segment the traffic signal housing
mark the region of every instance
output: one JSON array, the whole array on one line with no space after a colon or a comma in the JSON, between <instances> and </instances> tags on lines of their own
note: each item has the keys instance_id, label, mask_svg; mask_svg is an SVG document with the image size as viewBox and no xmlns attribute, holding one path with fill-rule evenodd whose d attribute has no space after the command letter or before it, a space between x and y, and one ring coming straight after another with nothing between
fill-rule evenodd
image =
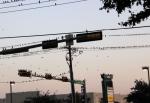
<instances>
[{"instance_id":1,"label":"traffic signal housing","mask_svg":"<svg viewBox=\"0 0 150 103\"><path fill-rule=\"evenodd\" d=\"M91 41L102 40L102 31L98 31L100 32L91 32L87 33L89 32L82 34L77 34L76 39L77 37L77 43L82 42L87 42Z\"/></svg>"},{"instance_id":2,"label":"traffic signal housing","mask_svg":"<svg viewBox=\"0 0 150 103\"><path fill-rule=\"evenodd\" d=\"M59 40L56 39L52 40L42 41L42 49L57 48L58 46L58 41Z\"/></svg>"},{"instance_id":3,"label":"traffic signal housing","mask_svg":"<svg viewBox=\"0 0 150 103\"><path fill-rule=\"evenodd\" d=\"M20 69L22 70L18 70L18 75L22 77L31 77L32 76L32 72L30 71L24 70Z\"/></svg>"},{"instance_id":4,"label":"traffic signal housing","mask_svg":"<svg viewBox=\"0 0 150 103\"><path fill-rule=\"evenodd\" d=\"M0 54L4 55L11 54L24 52L28 52L29 48L28 50L28 47L20 47L22 48L17 48L7 49L3 49L0 53Z\"/></svg>"},{"instance_id":5,"label":"traffic signal housing","mask_svg":"<svg viewBox=\"0 0 150 103\"><path fill-rule=\"evenodd\" d=\"M63 82L69 82L69 79L68 78L63 76L62 79Z\"/></svg>"},{"instance_id":6,"label":"traffic signal housing","mask_svg":"<svg viewBox=\"0 0 150 103\"><path fill-rule=\"evenodd\" d=\"M45 79L49 79L49 80L53 79L52 75L47 73L45 75Z\"/></svg>"}]
</instances>

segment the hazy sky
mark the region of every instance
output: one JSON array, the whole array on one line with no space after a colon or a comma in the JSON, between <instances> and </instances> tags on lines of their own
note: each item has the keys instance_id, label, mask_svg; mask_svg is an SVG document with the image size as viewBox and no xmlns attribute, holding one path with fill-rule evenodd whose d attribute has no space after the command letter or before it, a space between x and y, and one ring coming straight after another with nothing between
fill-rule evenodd
<instances>
[{"instance_id":1,"label":"hazy sky","mask_svg":"<svg viewBox=\"0 0 150 103\"><path fill-rule=\"evenodd\" d=\"M119 27L118 22L122 21L127 19L128 14L124 14L118 18L118 15L113 11L109 14L104 11L98 11L102 3L98 0L88 0L85 1L67 5L54 6L52 7L33 10L16 12L10 13L1 13L10 10L14 10L34 7L39 6L48 5L48 3L36 5L6 9L0 9L0 37L11 36L30 35L34 35L51 33L74 32L89 30L98 30L108 28L115 28ZM115 93L126 94L130 92L130 88L134 85L134 79L144 79L147 83L147 72L143 72L141 68L150 64L150 58L149 56L150 48L139 48L135 49L115 49L105 50L83 50L83 53L77 57L73 57L73 63L74 79L86 79L87 83L87 92L102 92L101 81L100 74L105 73L110 73L114 75L113 82L114 80L114 89ZM33 55L27 56L17 56L22 54L10 55L4 56L0 56L0 82L5 82L13 80L18 82L39 79L37 78L22 78L17 75L17 69L28 69L41 74L48 73L52 73L52 75L58 75L65 72L68 72L69 69L67 64L65 58L67 51L54 49L45 52L41 50L41 52ZM104 31L103 33L104 37L102 41L96 41L87 43L83 43L79 44L75 43L73 47L91 47L95 46L98 47L127 46L131 46L150 45L150 36L132 36L124 37L126 36L115 37L109 36L116 34L128 34L149 33L149 28L144 28L142 29L123 30L115 31ZM56 94L63 93L68 93L71 91L70 87L70 83L65 83L58 81L50 80L52 81L44 80L45 81L40 81L28 83L17 83L13 87L13 92L20 92L34 90L39 90L45 92L49 90L51 94L52 93L56 92ZM0 47L16 45L35 42L45 40L52 38L59 37L61 36L48 36L46 37L27 38L11 39L6 39L0 40ZM9 93L9 83L0 83L0 97L4 97L5 93ZM49 2L50 6L51 5L68 2L68 0L58 0ZM136 26L148 25L150 24L150 20L149 19ZM15 5L14 4L0 4L0 7ZM76 91L80 91L80 85L75 85ZM63 43L58 46L64 46L66 43ZM32 0L32 2L36 2L39 0ZM25 0L25 3L28 3L28 0ZM69 0L70 1L77 1L75 0ZM69 77L69 74L65 75ZM37 51L37 49L34 50Z\"/></svg>"}]
</instances>

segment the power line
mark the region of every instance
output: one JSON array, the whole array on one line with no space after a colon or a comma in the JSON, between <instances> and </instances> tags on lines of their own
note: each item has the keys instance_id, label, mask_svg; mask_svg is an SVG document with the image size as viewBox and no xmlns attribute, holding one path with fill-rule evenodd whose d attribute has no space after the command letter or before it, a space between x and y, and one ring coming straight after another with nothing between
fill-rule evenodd
<instances>
[{"instance_id":1,"label":"power line","mask_svg":"<svg viewBox=\"0 0 150 103\"><path fill-rule=\"evenodd\" d=\"M141 33L139 34L119 34L115 35L117 34L113 35L105 35L111 37L116 37L129 36L149 36L150 34L150 33Z\"/></svg>"},{"instance_id":2,"label":"power line","mask_svg":"<svg viewBox=\"0 0 150 103\"><path fill-rule=\"evenodd\" d=\"M103 47L72 47L72 49L78 49L88 51L96 51L111 50L115 50L130 49L137 49L146 48L150 48L150 45L134 45L132 46L117 46ZM44 51L36 51L25 53L17 53L17 55L15 54L9 55L9 57L4 56L0 57L0 59L8 59L13 57L17 57L28 56L36 55L39 54L37 55L41 54L46 53L44 52L50 53L51 49L47 51L42 52ZM66 47L61 47L54 50L61 50L62 53L62 50L66 50ZM55 53L57 52L52 52ZM21 54L23 55L18 55Z\"/></svg>"},{"instance_id":3,"label":"power line","mask_svg":"<svg viewBox=\"0 0 150 103\"><path fill-rule=\"evenodd\" d=\"M132 29L145 28L149 28L150 26L150 25L146 25L148 26L142 26L130 27L118 28L105 29L101 29L101 31L112 31L121 30Z\"/></svg>"},{"instance_id":4,"label":"power line","mask_svg":"<svg viewBox=\"0 0 150 103\"><path fill-rule=\"evenodd\" d=\"M67 2L61 3L56 3L52 5L49 5L36 7L23 9L12 10L8 11L4 11L0 12L0 14L8 13L15 12L24 11L31 10L44 8L57 6L64 5L68 5L81 2L86 1L88 0L80 0L78 1Z\"/></svg>"},{"instance_id":5,"label":"power line","mask_svg":"<svg viewBox=\"0 0 150 103\"><path fill-rule=\"evenodd\" d=\"M135 27L121 28L117 28L103 29L97 30L87 31L89 30L77 32L72 32L60 33L48 34L34 35L29 35L15 36L4 37L0 37L0 39L8 39L23 38L35 37L50 36L64 35L69 34L76 34L90 32L105 31L113 31L125 29L125 30L130 29L146 28L150 28L150 25L146 25L148 26L139 26ZM133 36L134 35L134 36L145 35L150 35L150 34L121 34L123 35L110 35L111 36L131 36L129 35ZM108 35L106 35L106 36L110 36Z\"/></svg>"},{"instance_id":6,"label":"power line","mask_svg":"<svg viewBox=\"0 0 150 103\"><path fill-rule=\"evenodd\" d=\"M24 36L26 35L22 36L18 36L4 37L0 37L0 39L9 39L22 38L35 37L49 36L53 36L62 35L70 34L79 33L84 33L86 31L82 32L74 32L62 33L48 34L34 35L30 35Z\"/></svg>"},{"instance_id":7,"label":"power line","mask_svg":"<svg viewBox=\"0 0 150 103\"><path fill-rule=\"evenodd\" d=\"M146 48L150 48L150 45L135 45L131 46L119 46L105 47L72 47L72 48L84 50L112 50L125 49L135 49Z\"/></svg>"},{"instance_id":8,"label":"power line","mask_svg":"<svg viewBox=\"0 0 150 103\"><path fill-rule=\"evenodd\" d=\"M39 0L38 2L26 3L27 4L21 3L17 5L9 6L1 7L0 9L5 9L18 7L28 6L32 5L45 3L53 1L57 1L55 0L51 0L41 1Z\"/></svg>"},{"instance_id":9,"label":"power line","mask_svg":"<svg viewBox=\"0 0 150 103\"><path fill-rule=\"evenodd\" d=\"M25 1L27 0L16 0L12 1L14 0L10 1L7 0L0 3L1 4L7 4L19 2Z\"/></svg>"}]
</instances>

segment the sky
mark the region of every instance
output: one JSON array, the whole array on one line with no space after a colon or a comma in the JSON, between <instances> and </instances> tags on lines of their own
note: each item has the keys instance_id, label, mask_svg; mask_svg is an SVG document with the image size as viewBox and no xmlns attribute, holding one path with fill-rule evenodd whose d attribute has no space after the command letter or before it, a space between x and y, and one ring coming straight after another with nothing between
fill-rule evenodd
<instances>
[{"instance_id":1,"label":"sky","mask_svg":"<svg viewBox=\"0 0 150 103\"><path fill-rule=\"evenodd\" d=\"M119 17L115 11L108 13L105 11L100 11L99 9L103 4L98 0L88 0L76 3L64 5L57 5L63 3L68 2L68 0L56 0L48 3L25 6L6 9L0 9L0 37L15 36L28 35L32 35L51 34L71 32L75 32L106 29L109 28L119 28L118 22L125 21L129 14L125 13ZM133 48L129 49L123 49L93 50L95 49L87 50L79 50L84 52L77 56L73 56L73 64L74 78L81 80L85 79L87 86L87 92L102 92L102 88L101 83L102 80L100 74L106 73L107 74L113 74L114 92L122 94L127 94L130 92L130 88L134 86L134 82L136 79L141 80L141 79L147 82L147 72L141 70L143 66L149 66L150 62L149 51L150 53L150 48ZM58 75L62 73L67 73L65 76L69 77L68 71L70 71L65 58L68 51L60 49L44 50L38 48L31 50L31 54L27 56L23 53L11 55L0 56L0 98L5 97L5 93L9 93L9 83L2 83L12 81L18 82L40 79L35 77L29 78L18 77L18 69L26 69L31 70L40 74L51 73L54 75ZM112 31L103 31L103 40L99 41L88 42L82 43L76 43L75 41L73 47L82 47L86 48L95 47L110 47L150 45L149 35L139 36L113 36L113 35L136 34L145 34L149 33L149 28L143 28L139 29L124 30ZM38 90L42 93L50 92L50 94L57 93L55 94L69 93L71 92L70 83L65 83L60 81L50 80L40 80L42 81L20 83L16 83L13 87L13 92L21 92ZM30 38L8 39L0 39L0 47L3 47L30 43L37 42L54 38L58 38L62 35L56 36L34 37ZM45 5L55 5L45 8L23 11L4 13L3 12L28 8L32 8L38 6L43 6ZM17 5L20 3L12 3L8 4L0 4L0 8L7 6ZM137 25L138 26L149 25L150 21L148 18L147 20ZM26 0L22 3L38 2L38 0L34 0L30 1ZM80 92L80 85L75 85L76 91ZM61 43L58 47L65 46L65 43ZM69 0L71 2L77 0ZM4 1L0 0L0 3ZM78 51L74 54L78 54Z\"/></svg>"}]
</instances>

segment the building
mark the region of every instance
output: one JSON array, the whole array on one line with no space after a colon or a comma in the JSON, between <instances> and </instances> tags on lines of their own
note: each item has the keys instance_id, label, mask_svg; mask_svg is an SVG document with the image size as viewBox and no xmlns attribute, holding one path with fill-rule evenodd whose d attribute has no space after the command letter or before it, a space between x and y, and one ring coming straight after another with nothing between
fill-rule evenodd
<instances>
[{"instance_id":1,"label":"building","mask_svg":"<svg viewBox=\"0 0 150 103\"><path fill-rule=\"evenodd\" d=\"M29 91L27 92L22 92L12 93L12 103L24 103L25 100L29 98L36 97L40 96L39 95L39 91ZM8 93L7 92L6 97L5 99L0 99L0 103L10 103L10 93Z\"/></svg>"},{"instance_id":2,"label":"building","mask_svg":"<svg viewBox=\"0 0 150 103\"><path fill-rule=\"evenodd\" d=\"M12 103L24 103L24 101L28 101L29 100L29 102L27 103L33 103L31 102L30 101L31 99L30 98L38 97L41 96L39 92L40 91L29 91L27 92L21 92L13 93L12 96L13 96ZM102 93L98 93L90 92L91 93L87 93L88 101L88 103L102 103ZM56 98L61 100L62 102L60 103L67 103L66 101L68 98L69 94L58 94L60 95L55 95ZM124 99L125 95L115 94L115 101L119 103L126 103ZM0 103L10 103L10 93L8 93L7 95L6 93L6 98L4 99L0 99Z\"/></svg>"},{"instance_id":3,"label":"building","mask_svg":"<svg viewBox=\"0 0 150 103\"><path fill-rule=\"evenodd\" d=\"M6 103L6 99L0 99L0 103Z\"/></svg>"}]
</instances>

